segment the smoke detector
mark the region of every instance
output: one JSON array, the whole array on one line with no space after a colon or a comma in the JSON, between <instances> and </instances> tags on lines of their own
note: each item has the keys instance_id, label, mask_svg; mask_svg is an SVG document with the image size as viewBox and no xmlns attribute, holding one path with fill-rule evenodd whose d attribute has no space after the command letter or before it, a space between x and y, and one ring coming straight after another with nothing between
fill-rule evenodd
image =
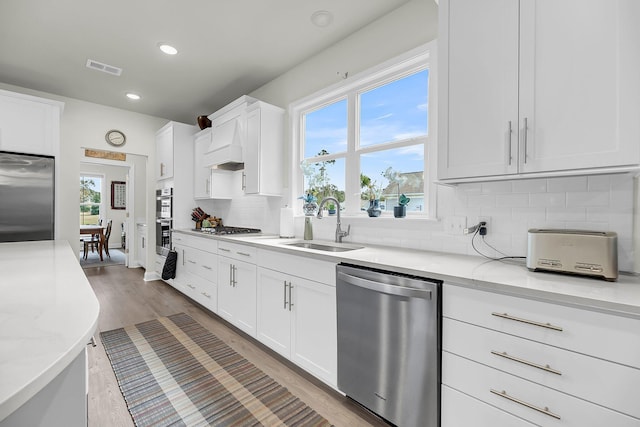
<instances>
[{"instance_id":1,"label":"smoke detector","mask_svg":"<svg viewBox=\"0 0 640 427\"><path fill-rule=\"evenodd\" d=\"M91 59L87 59L86 67L92 69L110 74L116 76L120 76L122 72L121 68L106 64Z\"/></svg>"}]
</instances>

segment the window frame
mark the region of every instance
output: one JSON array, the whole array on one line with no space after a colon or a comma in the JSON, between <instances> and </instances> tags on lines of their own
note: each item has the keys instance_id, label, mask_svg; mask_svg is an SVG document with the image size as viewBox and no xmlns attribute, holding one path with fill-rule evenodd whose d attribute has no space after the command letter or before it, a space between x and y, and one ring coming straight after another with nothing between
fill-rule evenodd
<instances>
[{"instance_id":1,"label":"window frame","mask_svg":"<svg viewBox=\"0 0 640 427\"><path fill-rule=\"evenodd\" d=\"M79 203L79 206L88 206L99 205L99 220L102 219L104 220L106 217L106 212L107 206L105 201L106 191L106 185L105 181L106 179L106 175L97 173L85 173L81 172L79 175L79 180L83 178L96 178L100 179L100 189L101 199L100 203Z\"/></svg>"},{"instance_id":2,"label":"window frame","mask_svg":"<svg viewBox=\"0 0 640 427\"><path fill-rule=\"evenodd\" d=\"M416 145L422 143L424 150L424 196L427 207L424 211L407 213L405 220L418 219L436 219L436 194L435 196L437 129L437 61L436 42L432 41L397 57L355 75L290 104L289 111L291 126L291 201L296 200L304 191L304 179L300 165L304 157L304 146L305 114L322 108L342 99L347 99L347 145L346 152L334 153L324 156L313 156L313 162L330 160L345 158L345 196L347 201L354 201L361 190L359 186L360 164L360 155L368 153ZM360 94L425 69L429 69L428 98L428 132L426 136L414 137L396 141L359 147L357 143L359 120L356 116L360 110L358 103ZM360 211L360 203L347 203L347 208L342 214L347 217L367 217L366 212ZM293 202L296 214L302 215L302 204Z\"/></svg>"}]
</instances>

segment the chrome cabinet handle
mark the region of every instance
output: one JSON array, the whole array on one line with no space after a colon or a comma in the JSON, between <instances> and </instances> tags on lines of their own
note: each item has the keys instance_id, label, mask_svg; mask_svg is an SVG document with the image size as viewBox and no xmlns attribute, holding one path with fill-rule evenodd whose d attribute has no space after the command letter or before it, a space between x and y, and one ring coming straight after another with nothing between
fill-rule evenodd
<instances>
[{"instance_id":1,"label":"chrome cabinet handle","mask_svg":"<svg viewBox=\"0 0 640 427\"><path fill-rule=\"evenodd\" d=\"M231 252L230 249L219 247L218 249L225 252Z\"/></svg>"},{"instance_id":2,"label":"chrome cabinet handle","mask_svg":"<svg viewBox=\"0 0 640 427\"><path fill-rule=\"evenodd\" d=\"M243 191L246 190L246 173L244 172L242 172L242 189Z\"/></svg>"},{"instance_id":3,"label":"chrome cabinet handle","mask_svg":"<svg viewBox=\"0 0 640 427\"><path fill-rule=\"evenodd\" d=\"M512 165L512 150L511 146L512 140L512 121L508 121L508 165Z\"/></svg>"},{"instance_id":4,"label":"chrome cabinet handle","mask_svg":"<svg viewBox=\"0 0 640 427\"><path fill-rule=\"evenodd\" d=\"M202 265L202 267L208 270L212 270L212 267L206 265Z\"/></svg>"},{"instance_id":5,"label":"chrome cabinet handle","mask_svg":"<svg viewBox=\"0 0 640 427\"><path fill-rule=\"evenodd\" d=\"M185 251L183 248L182 253L182 264L184 267L185 263Z\"/></svg>"},{"instance_id":6,"label":"chrome cabinet handle","mask_svg":"<svg viewBox=\"0 0 640 427\"><path fill-rule=\"evenodd\" d=\"M250 257L251 255L250 253L240 252L235 252L239 255Z\"/></svg>"},{"instance_id":7,"label":"chrome cabinet handle","mask_svg":"<svg viewBox=\"0 0 640 427\"><path fill-rule=\"evenodd\" d=\"M196 262L191 260L187 260L188 262L192 264L196 264Z\"/></svg>"},{"instance_id":8,"label":"chrome cabinet handle","mask_svg":"<svg viewBox=\"0 0 640 427\"><path fill-rule=\"evenodd\" d=\"M207 195L210 191L210 179L206 179L206 189L205 193L207 193Z\"/></svg>"},{"instance_id":9,"label":"chrome cabinet handle","mask_svg":"<svg viewBox=\"0 0 640 427\"><path fill-rule=\"evenodd\" d=\"M294 305L292 301L292 289L293 287L290 281L289 284L289 311L293 310L292 309L293 304Z\"/></svg>"},{"instance_id":10,"label":"chrome cabinet handle","mask_svg":"<svg viewBox=\"0 0 640 427\"><path fill-rule=\"evenodd\" d=\"M164 175L163 171L164 165L161 161L160 166L160 176L163 176Z\"/></svg>"},{"instance_id":11,"label":"chrome cabinet handle","mask_svg":"<svg viewBox=\"0 0 640 427\"><path fill-rule=\"evenodd\" d=\"M229 275L229 285L232 286L233 286L233 266L231 263L229 266L230 277Z\"/></svg>"},{"instance_id":12,"label":"chrome cabinet handle","mask_svg":"<svg viewBox=\"0 0 640 427\"><path fill-rule=\"evenodd\" d=\"M232 265L233 278L232 285L234 287L236 287L237 283L236 275L237 271L237 267L234 265Z\"/></svg>"},{"instance_id":13,"label":"chrome cabinet handle","mask_svg":"<svg viewBox=\"0 0 640 427\"><path fill-rule=\"evenodd\" d=\"M145 239L146 238L142 237L142 249L146 248L145 247Z\"/></svg>"},{"instance_id":14,"label":"chrome cabinet handle","mask_svg":"<svg viewBox=\"0 0 640 427\"><path fill-rule=\"evenodd\" d=\"M202 295L208 298L211 298L211 295L205 292L201 292Z\"/></svg>"},{"instance_id":15,"label":"chrome cabinet handle","mask_svg":"<svg viewBox=\"0 0 640 427\"><path fill-rule=\"evenodd\" d=\"M501 357L529 366L549 372L558 375L562 375L561 371L552 368L548 365L542 365L531 362L521 358L510 355L508 353L491 350L491 354Z\"/></svg>"},{"instance_id":16,"label":"chrome cabinet handle","mask_svg":"<svg viewBox=\"0 0 640 427\"><path fill-rule=\"evenodd\" d=\"M563 331L563 328L559 326L553 325L549 323L544 323L530 320L512 316L506 313L501 313L494 312L490 313L494 316L499 317L506 319L524 323L536 326L554 330L559 331Z\"/></svg>"},{"instance_id":17,"label":"chrome cabinet handle","mask_svg":"<svg viewBox=\"0 0 640 427\"><path fill-rule=\"evenodd\" d=\"M187 288L188 287L192 289L196 289L194 288L196 287L190 284L187 284Z\"/></svg>"},{"instance_id":18,"label":"chrome cabinet handle","mask_svg":"<svg viewBox=\"0 0 640 427\"><path fill-rule=\"evenodd\" d=\"M287 283L285 279L283 282L284 297L283 295L284 307L283 307L286 311L287 305Z\"/></svg>"},{"instance_id":19,"label":"chrome cabinet handle","mask_svg":"<svg viewBox=\"0 0 640 427\"><path fill-rule=\"evenodd\" d=\"M544 414L550 416L559 420L561 418L559 415L552 412L546 407L543 408L536 406L507 394L506 391L498 391L490 388L490 392L511 401Z\"/></svg>"},{"instance_id":20,"label":"chrome cabinet handle","mask_svg":"<svg viewBox=\"0 0 640 427\"><path fill-rule=\"evenodd\" d=\"M527 162L527 144L528 124L528 120L525 116L524 120L523 129L523 142L524 154L524 158L523 160L525 165Z\"/></svg>"}]
</instances>

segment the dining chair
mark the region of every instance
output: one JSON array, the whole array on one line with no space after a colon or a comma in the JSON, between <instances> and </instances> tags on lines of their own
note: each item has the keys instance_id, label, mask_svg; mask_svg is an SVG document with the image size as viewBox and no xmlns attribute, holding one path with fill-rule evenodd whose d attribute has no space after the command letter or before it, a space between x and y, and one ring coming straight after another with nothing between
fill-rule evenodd
<instances>
[{"instance_id":1,"label":"dining chair","mask_svg":"<svg viewBox=\"0 0 640 427\"><path fill-rule=\"evenodd\" d=\"M89 236L83 237L79 240L83 243L83 258L87 260L88 254L90 248L92 252L98 248L99 242L99 235L94 234Z\"/></svg>"},{"instance_id":2,"label":"dining chair","mask_svg":"<svg viewBox=\"0 0 640 427\"><path fill-rule=\"evenodd\" d=\"M107 226L107 227L104 238L104 246L105 254L110 257L108 244L109 238L111 234L112 228L112 224L113 220L109 220Z\"/></svg>"}]
</instances>

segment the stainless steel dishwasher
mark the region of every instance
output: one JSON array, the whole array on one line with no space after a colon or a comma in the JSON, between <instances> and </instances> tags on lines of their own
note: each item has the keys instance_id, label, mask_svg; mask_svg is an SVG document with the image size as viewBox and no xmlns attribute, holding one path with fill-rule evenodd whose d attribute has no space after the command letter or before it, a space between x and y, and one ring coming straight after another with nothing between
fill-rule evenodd
<instances>
[{"instance_id":1,"label":"stainless steel dishwasher","mask_svg":"<svg viewBox=\"0 0 640 427\"><path fill-rule=\"evenodd\" d=\"M348 396L395 425L402 426L438 427L440 422L440 403L441 297L442 281L412 276L347 264L338 264L337 272L338 388Z\"/></svg>"}]
</instances>

